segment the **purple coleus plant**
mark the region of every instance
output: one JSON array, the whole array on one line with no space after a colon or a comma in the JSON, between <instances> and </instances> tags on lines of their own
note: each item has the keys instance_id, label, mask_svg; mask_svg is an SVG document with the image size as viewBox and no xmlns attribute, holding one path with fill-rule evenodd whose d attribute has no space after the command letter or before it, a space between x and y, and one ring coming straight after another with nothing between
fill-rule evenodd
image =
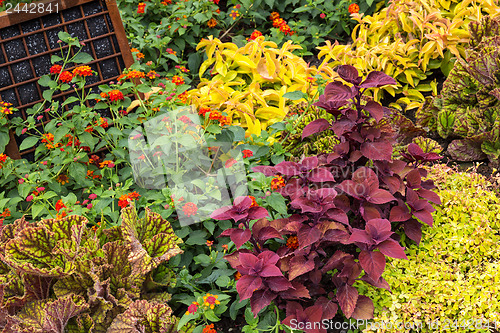
<instances>
[{"instance_id":1,"label":"purple coleus plant","mask_svg":"<svg viewBox=\"0 0 500 333\"><path fill-rule=\"evenodd\" d=\"M233 206L222 208L211 214L214 219L233 219L240 227L224 231L220 236L229 236L239 249L225 258L243 275L236 285L241 299L250 298L252 310L255 315L264 307L273 302L281 309L286 310L286 322L293 320L302 322L332 319L340 308L346 318L369 319L373 316L374 303L367 297L359 294L355 286L355 281L363 281L377 287L391 290L382 275L386 264L386 256L405 259L404 249L399 243L400 236L396 231L400 230L410 239L419 243L422 235L421 228L422 223L432 226L433 206L429 203L440 204L440 197L432 191L435 186L431 180L423 180L428 172L419 165L438 159L436 155L429 155L410 145L405 156L411 163L392 159L394 131L383 118L386 112L379 102L362 99L365 89L397 84L395 80L381 72L371 72L364 81L353 66L339 66L338 75L350 85L338 81L329 83L315 105L324 109L334 116L334 120L318 119L305 126L302 134L303 138L331 129L341 142L333 147L329 153L305 158L298 162L282 162L274 166L257 166L253 170L269 176L281 175L286 185L276 191L289 200L290 217L269 221L264 209L251 208L248 199L237 199ZM310 333L327 333L323 328L304 331Z\"/></svg>"}]
</instances>

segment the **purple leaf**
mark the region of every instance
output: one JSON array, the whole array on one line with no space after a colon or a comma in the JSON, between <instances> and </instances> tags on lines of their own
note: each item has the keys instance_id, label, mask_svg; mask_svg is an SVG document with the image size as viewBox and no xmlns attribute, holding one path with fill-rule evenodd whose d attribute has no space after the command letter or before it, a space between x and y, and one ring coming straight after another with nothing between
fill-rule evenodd
<instances>
[{"instance_id":1,"label":"purple leaf","mask_svg":"<svg viewBox=\"0 0 500 333\"><path fill-rule=\"evenodd\" d=\"M283 275L280 269L276 266L272 264L268 264L264 266L259 274L260 276L265 277L278 277L283 276Z\"/></svg>"},{"instance_id":2,"label":"purple leaf","mask_svg":"<svg viewBox=\"0 0 500 333\"><path fill-rule=\"evenodd\" d=\"M441 205L441 200L439 196L439 195L432 191L421 188L422 189L418 189L417 191L420 197L424 198L433 203L439 205Z\"/></svg>"},{"instance_id":3,"label":"purple leaf","mask_svg":"<svg viewBox=\"0 0 500 333\"><path fill-rule=\"evenodd\" d=\"M348 65L342 65L338 67L337 72L340 77L344 80L350 83L357 85L361 82L362 78L359 75L358 71L354 66Z\"/></svg>"},{"instance_id":4,"label":"purple leaf","mask_svg":"<svg viewBox=\"0 0 500 333\"><path fill-rule=\"evenodd\" d=\"M343 120L337 121L332 124L331 128L337 136L341 137L347 132L351 131L352 129L356 124L356 123L350 120L345 119Z\"/></svg>"},{"instance_id":5,"label":"purple leaf","mask_svg":"<svg viewBox=\"0 0 500 333\"><path fill-rule=\"evenodd\" d=\"M367 234L365 230L364 230L353 228L353 231L349 239L349 243L353 243L355 242L367 244L372 244L374 243L371 237Z\"/></svg>"},{"instance_id":6,"label":"purple leaf","mask_svg":"<svg viewBox=\"0 0 500 333\"><path fill-rule=\"evenodd\" d=\"M379 189L376 190L371 192L370 193L367 198L367 201L374 204L382 204L387 203L396 199L391 193L385 190Z\"/></svg>"},{"instance_id":7,"label":"purple leaf","mask_svg":"<svg viewBox=\"0 0 500 333\"><path fill-rule=\"evenodd\" d=\"M212 219L219 220L227 220L231 219L231 214L228 212L231 211L233 207L231 206L225 206L227 207L222 207L215 210L210 216Z\"/></svg>"},{"instance_id":8,"label":"purple leaf","mask_svg":"<svg viewBox=\"0 0 500 333\"><path fill-rule=\"evenodd\" d=\"M303 139L313 134L315 134L326 130L331 126L330 122L325 119L321 118L313 121L306 125L302 132L302 139Z\"/></svg>"},{"instance_id":9,"label":"purple leaf","mask_svg":"<svg viewBox=\"0 0 500 333\"><path fill-rule=\"evenodd\" d=\"M421 184L421 179L420 172L416 169L414 169L407 174L406 178L408 186L409 187L413 189L414 188L419 188Z\"/></svg>"},{"instance_id":10,"label":"purple leaf","mask_svg":"<svg viewBox=\"0 0 500 333\"><path fill-rule=\"evenodd\" d=\"M366 79L360 84L360 88L371 88L373 87L378 88L387 85L395 85L397 84L395 80L395 79L380 71L373 71L368 74Z\"/></svg>"},{"instance_id":11,"label":"purple leaf","mask_svg":"<svg viewBox=\"0 0 500 333\"><path fill-rule=\"evenodd\" d=\"M373 301L369 298L368 297L363 295L359 295L358 298L357 302L356 307L352 315L353 318L359 320L368 320L373 318L374 306Z\"/></svg>"},{"instance_id":12,"label":"purple leaf","mask_svg":"<svg viewBox=\"0 0 500 333\"><path fill-rule=\"evenodd\" d=\"M303 249L305 247L318 241L322 235L322 232L316 228L311 228L307 226L303 226L299 231L298 236L299 245L299 249Z\"/></svg>"},{"instance_id":13,"label":"purple leaf","mask_svg":"<svg viewBox=\"0 0 500 333\"><path fill-rule=\"evenodd\" d=\"M285 299L291 299L306 298L310 298L310 295L308 289L302 284L296 281L292 281L291 283L294 289L290 289L280 293L280 296Z\"/></svg>"},{"instance_id":14,"label":"purple leaf","mask_svg":"<svg viewBox=\"0 0 500 333\"><path fill-rule=\"evenodd\" d=\"M379 142L366 142L362 144L360 149L362 154L366 157L372 160L385 160L390 161L391 159L393 147L389 142L385 141L381 141Z\"/></svg>"},{"instance_id":15,"label":"purple leaf","mask_svg":"<svg viewBox=\"0 0 500 333\"><path fill-rule=\"evenodd\" d=\"M335 269L337 269L341 267L341 263L348 258L352 258L353 256L344 252L337 250L328 260L321 270L322 273L324 274L329 271Z\"/></svg>"},{"instance_id":16,"label":"purple leaf","mask_svg":"<svg viewBox=\"0 0 500 333\"><path fill-rule=\"evenodd\" d=\"M254 292L254 291L259 289L262 285L262 281L260 277L256 277L247 275L244 275L238 280L236 285L238 293L240 297L240 300L244 300L250 298Z\"/></svg>"},{"instance_id":17,"label":"purple leaf","mask_svg":"<svg viewBox=\"0 0 500 333\"><path fill-rule=\"evenodd\" d=\"M317 305L321 306L323 310L323 319L329 319L333 318L336 314L338 310L338 305L331 300L325 297L321 297L314 303Z\"/></svg>"},{"instance_id":18,"label":"purple leaf","mask_svg":"<svg viewBox=\"0 0 500 333\"><path fill-rule=\"evenodd\" d=\"M261 219L267 217L269 214L267 210L265 208L261 207L253 207L248 210L248 218L251 220Z\"/></svg>"},{"instance_id":19,"label":"purple leaf","mask_svg":"<svg viewBox=\"0 0 500 333\"><path fill-rule=\"evenodd\" d=\"M421 226L420 222L417 221L413 219L409 220L404 223L404 231L407 236L418 244L420 243L422 235Z\"/></svg>"},{"instance_id":20,"label":"purple leaf","mask_svg":"<svg viewBox=\"0 0 500 333\"><path fill-rule=\"evenodd\" d=\"M291 202L291 206L294 208L301 209L301 212L304 213L308 212L313 213L317 213L322 211L322 209L321 205L317 204L314 202L308 199L303 197L298 197L300 198L297 198Z\"/></svg>"},{"instance_id":21,"label":"purple leaf","mask_svg":"<svg viewBox=\"0 0 500 333\"><path fill-rule=\"evenodd\" d=\"M288 289L294 289L291 283L284 277L270 277L265 280L265 284L273 291L278 292L284 291Z\"/></svg>"},{"instance_id":22,"label":"purple leaf","mask_svg":"<svg viewBox=\"0 0 500 333\"><path fill-rule=\"evenodd\" d=\"M358 296L358 292L356 288L347 284L344 284L337 289L337 298L342 311L347 318L351 317L355 309L357 302Z\"/></svg>"},{"instance_id":23,"label":"purple leaf","mask_svg":"<svg viewBox=\"0 0 500 333\"><path fill-rule=\"evenodd\" d=\"M234 230L233 230L230 237L236 246L237 250L238 249L251 238L251 231L247 229L244 230L240 229L236 229Z\"/></svg>"},{"instance_id":24,"label":"purple leaf","mask_svg":"<svg viewBox=\"0 0 500 333\"><path fill-rule=\"evenodd\" d=\"M366 251L362 251L359 256L359 261L362 267L373 280L378 280L382 274L385 268L386 262L385 256L379 252Z\"/></svg>"},{"instance_id":25,"label":"purple leaf","mask_svg":"<svg viewBox=\"0 0 500 333\"><path fill-rule=\"evenodd\" d=\"M269 290L257 290L251 297L250 302L252 313L254 314L254 318L256 318L259 312L270 304L277 296L278 295Z\"/></svg>"},{"instance_id":26,"label":"purple leaf","mask_svg":"<svg viewBox=\"0 0 500 333\"><path fill-rule=\"evenodd\" d=\"M377 123L382 119L384 115L383 108L378 102L373 101L369 101L366 105L363 106L364 109L368 111L371 116L377 121Z\"/></svg>"},{"instance_id":27,"label":"purple leaf","mask_svg":"<svg viewBox=\"0 0 500 333\"><path fill-rule=\"evenodd\" d=\"M324 94L327 101L344 101L350 99L357 94L348 86L338 81L333 81L328 84L325 88Z\"/></svg>"},{"instance_id":28,"label":"purple leaf","mask_svg":"<svg viewBox=\"0 0 500 333\"><path fill-rule=\"evenodd\" d=\"M303 256L297 255L290 260L290 266L289 275L288 279L291 281L297 277L313 270L315 266L314 264L314 260L312 259L308 260Z\"/></svg>"},{"instance_id":29,"label":"purple leaf","mask_svg":"<svg viewBox=\"0 0 500 333\"><path fill-rule=\"evenodd\" d=\"M385 289L390 292L390 287L386 280L382 277L381 277L376 281L375 281L368 276L370 275L365 274L359 279L366 282L375 287Z\"/></svg>"},{"instance_id":30,"label":"purple leaf","mask_svg":"<svg viewBox=\"0 0 500 333\"><path fill-rule=\"evenodd\" d=\"M275 229L273 227L267 226L260 230L257 238L262 241L263 241L274 238L278 238L282 239L282 237L280 233Z\"/></svg>"},{"instance_id":31,"label":"purple leaf","mask_svg":"<svg viewBox=\"0 0 500 333\"><path fill-rule=\"evenodd\" d=\"M327 216L331 219L335 221L337 221L346 225L349 225L349 222L348 217L346 213L340 209L336 208L332 208L334 209L329 209L326 213Z\"/></svg>"},{"instance_id":32,"label":"purple leaf","mask_svg":"<svg viewBox=\"0 0 500 333\"><path fill-rule=\"evenodd\" d=\"M432 227L433 223L433 218L430 212L426 210L422 210L418 211L414 211L412 212L413 216L414 216L423 222L431 227Z\"/></svg>"},{"instance_id":33,"label":"purple leaf","mask_svg":"<svg viewBox=\"0 0 500 333\"><path fill-rule=\"evenodd\" d=\"M391 230L391 226L390 222L386 219L382 219L375 219L369 220L366 224L365 228L367 234L371 235L371 237L379 242L383 241L390 237L393 233Z\"/></svg>"},{"instance_id":34,"label":"purple leaf","mask_svg":"<svg viewBox=\"0 0 500 333\"><path fill-rule=\"evenodd\" d=\"M308 179L313 182L322 182L333 181L335 180L333 174L325 168L318 168L311 170L311 171L307 176Z\"/></svg>"},{"instance_id":35,"label":"purple leaf","mask_svg":"<svg viewBox=\"0 0 500 333\"><path fill-rule=\"evenodd\" d=\"M273 166L256 166L252 168L253 173L254 172L258 172L262 173L266 176L273 176L277 173Z\"/></svg>"},{"instance_id":36,"label":"purple leaf","mask_svg":"<svg viewBox=\"0 0 500 333\"><path fill-rule=\"evenodd\" d=\"M378 245L378 249L385 255L393 258L404 259L408 259L405 253L403 248L401 247L399 243L392 239L388 239Z\"/></svg>"},{"instance_id":37,"label":"purple leaf","mask_svg":"<svg viewBox=\"0 0 500 333\"><path fill-rule=\"evenodd\" d=\"M394 206L391 210L389 219L391 222L395 222L406 221L411 218L411 215L407 206Z\"/></svg>"},{"instance_id":38,"label":"purple leaf","mask_svg":"<svg viewBox=\"0 0 500 333\"><path fill-rule=\"evenodd\" d=\"M275 170L279 173L280 173L286 176L293 176L300 175L299 165L295 162L283 161L275 166Z\"/></svg>"}]
</instances>

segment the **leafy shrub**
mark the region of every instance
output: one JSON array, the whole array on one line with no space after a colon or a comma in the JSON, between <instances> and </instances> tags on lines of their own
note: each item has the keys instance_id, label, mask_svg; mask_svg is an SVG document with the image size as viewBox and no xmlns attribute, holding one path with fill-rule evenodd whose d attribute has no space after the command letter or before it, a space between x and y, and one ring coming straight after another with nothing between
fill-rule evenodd
<instances>
[{"instance_id":1,"label":"leafy shrub","mask_svg":"<svg viewBox=\"0 0 500 333\"><path fill-rule=\"evenodd\" d=\"M467 58L456 62L454 67L444 84L440 95L431 103L426 104L417 114L417 118L421 126L426 126L431 130L436 130L442 138L460 138L451 142L447 149L449 153L455 160L468 161L482 159L487 156L490 161L497 164L500 157L500 66L498 59L500 52L500 38L498 37L500 20L485 17L479 22L470 22L470 30L471 38L467 52Z\"/></svg>"},{"instance_id":2,"label":"leafy shrub","mask_svg":"<svg viewBox=\"0 0 500 333\"><path fill-rule=\"evenodd\" d=\"M293 320L316 322L334 317L339 307L347 318L368 319L372 317L373 305L370 299L359 294L353 284L359 279L377 287L390 288L381 276L386 264L385 256L407 258L393 230L403 229L407 236L419 243L421 225L419 220L432 226L432 207L428 202L440 203L439 197L431 190L434 186L432 181L421 181L427 172L418 165L432 159L431 155L410 150L408 154L415 158L411 164L391 160L393 136L392 129L380 121L383 116L383 107L376 102L361 103L363 90L395 83L394 79L380 72L371 72L363 82L355 67L346 65L339 68L338 75L353 87L337 81L328 84L316 105L324 109L333 116L334 120L318 119L308 124L302 132L303 138L331 128L339 138L340 143L332 147L330 153L305 158L298 162L282 162L274 166L256 166L254 170L274 177L270 185L290 201L290 217L267 221L268 212L254 203L249 197L239 197L233 205L216 210L211 216L217 220L234 220L235 227L224 231L220 236L229 236L238 250L225 257L242 276L236 286L241 300L249 299L254 316L273 301L281 308L286 308L285 324L290 325ZM331 289L332 281L337 290Z\"/></svg>"},{"instance_id":3,"label":"leafy shrub","mask_svg":"<svg viewBox=\"0 0 500 333\"><path fill-rule=\"evenodd\" d=\"M479 20L484 13L498 15L498 5L490 1L469 2L455 1L418 1L392 0L388 7L370 16L352 15L359 23L353 31L352 36L353 43L349 45L333 44L327 41L325 46L320 47L319 57L324 56L323 63L332 60L329 65L334 67L340 64L350 64L362 69L364 75L374 70L382 71L396 79L398 83L398 87L386 87L374 91L374 96L377 101L382 97L382 90L398 98L398 103L404 103L407 109L418 108L425 99L422 93L431 92L437 95L437 82L429 79L439 68L446 76L453 66L452 56L459 58L465 57L464 45L468 40L467 23L473 20ZM396 104L392 105L397 108L402 108Z\"/></svg>"},{"instance_id":4,"label":"leafy shrub","mask_svg":"<svg viewBox=\"0 0 500 333\"><path fill-rule=\"evenodd\" d=\"M136 327L139 322L144 326L144 332L175 332L176 319L166 302L170 299L162 280L158 280L157 268L174 256L183 253L178 246L181 241L174 233L169 223L159 215L146 208L145 216L139 220L134 205L122 209L122 224L114 228L93 230L86 226L89 222L86 218L76 215L30 223L22 218L2 228L0 236L0 250L2 257L0 280L2 321L0 325L7 331L28 332L119 332Z\"/></svg>"},{"instance_id":5,"label":"leafy shrub","mask_svg":"<svg viewBox=\"0 0 500 333\"><path fill-rule=\"evenodd\" d=\"M247 128L247 135L254 134L259 135L267 126L282 120L287 113L286 99L285 94L298 91L313 97L317 90L315 74L322 75L326 80L335 76L331 68L324 66L320 68L310 67L302 58L290 52L301 47L287 41L279 50L274 42L267 41L261 36L240 48L234 43L222 43L219 39L211 37L204 39L198 44L197 49L204 48L207 58L201 65L199 73L201 82L196 89L188 91L189 101L198 108L207 107L224 112L233 120L233 124ZM211 77L207 80L204 76L209 68Z\"/></svg>"},{"instance_id":6,"label":"leafy shrub","mask_svg":"<svg viewBox=\"0 0 500 333\"><path fill-rule=\"evenodd\" d=\"M424 332L435 332L436 326L432 329L426 324L438 320L442 329L447 324L452 331L457 330L480 332L489 332L488 323L494 328L494 323L499 321L500 304L496 296L500 292L498 280L498 270L500 266L500 223L499 195L489 189L490 185L480 174L465 172L456 172L441 164L431 169L428 177L435 180L442 203L433 214L435 224L433 228L423 227L422 232L422 240L418 248L403 236L402 241L407 247L409 261L389 260L383 276L391 287L391 292L358 284L361 293L374 299L375 307L375 324L382 320L394 322L422 323Z\"/></svg>"}]
</instances>

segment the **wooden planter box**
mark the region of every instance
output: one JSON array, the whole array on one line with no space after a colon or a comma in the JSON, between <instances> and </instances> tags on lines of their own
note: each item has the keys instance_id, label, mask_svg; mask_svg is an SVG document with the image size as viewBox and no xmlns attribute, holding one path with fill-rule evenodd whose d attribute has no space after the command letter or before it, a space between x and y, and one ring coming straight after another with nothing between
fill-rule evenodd
<instances>
[{"instance_id":1,"label":"wooden planter box","mask_svg":"<svg viewBox=\"0 0 500 333\"><path fill-rule=\"evenodd\" d=\"M19 111L9 116L26 118L26 110L43 100L42 93L47 88L39 86L37 82L40 77L48 73L51 66L51 56L61 54L57 35L59 31L65 31L85 44L82 51L91 55L95 60L88 64L98 75L87 80L86 91L90 88L97 93L98 86L116 80L123 70L134 62L115 0L43 0L16 8L14 7L0 13L0 99L13 104ZM11 139L6 152L11 158L20 158L33 152L34 148L19 153L18 145L24 137L15 137L11 132ZM53 100L63 101L75 93L71 89L53 96ZM51 120L46 116L38 125ZM72 108L70 103L67 107Z\"/></svg>"}]
</instances>

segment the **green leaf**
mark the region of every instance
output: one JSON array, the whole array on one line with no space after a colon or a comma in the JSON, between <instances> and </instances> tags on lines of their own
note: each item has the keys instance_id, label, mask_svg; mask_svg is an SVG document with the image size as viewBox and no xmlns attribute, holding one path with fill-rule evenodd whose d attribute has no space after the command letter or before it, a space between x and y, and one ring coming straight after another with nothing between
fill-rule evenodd
<instances>
[{"instance_id":1,"label":"green leaf","mask_svg":"<svg viewBox=\"0 0 500 333\"><path fill-rule=\"evenodd\" d=\"M68 168L69 175L78 183L79 180L85 179L86 175L86 167L79 163L71 163Z\"/></svg>"},{"instance_id":2,"label":"green leaf","mask_svg":"<svg viewBox=\"0 0 500 333\"><path fill-rule=\"evenodd\" d=\"M39 140L39 138L38 137L30 136L23 140L23 141L19 147L19 149L20 151L28 149L34 146Z\"/></svg>"},{"instance_id":3,"label":"green leaf","mask_svg":"<svg viewBox=\"0 0 500 333\"><path fill-rule=\"evenodd\" d=\"M207 319L212 322L216 322L220 321L220 318L217 317L213 311L214 310L205 310L204 314Z\"/></svg>"},{"instance_id":4,"label":"green leaf","mask_svg":"<svg viewBox=\"0 0 500 333\"><path fill-rule=\"evenodd\" d=\"M293 13L299 13L309 11L311 10L311 7L302 6L298 8L296 8L296 9L291 12Z\"/></svg>"},{"instance_id":5,"label":"green leaf","mask_svg":"<svg viewBox=\"0 0 500 333\"><path fill-rule=\"evenodd\" d=\"M188 245L204 245L206 244L207 236L208 236L206 232L201 230L196 230L191 233L190 234L189 238L187 239L185 243Z\"/></svg>"},{"instance_id":6,"label":"green leaf","mask_svg":"<svg viewBox=\"0 0 500 333\"><path fill-rule=\"evenodd\" d=\"M1 131L1 128L0 131L0 154L4 152L6 145L9 143L10 139L8 132Z\"/></svg>"},{"instance_id":7,"label":"green leaf","mask_svg":"<svg viewBox=\"0 0 500 333\"><path fill-rule=\"evenodd\" d=\"M49 75L45 75L41 77L40 78L38 81L39 86L48 87L50 83L51 82L53 81L50 77Z\"/></svg>"},{"instance_id":8,"label":"green leaf","mask_svg":"<svg viewBox=\"0 0 500 333\"><path fill-rule=\"evenodd\" d=\"M283 95L284 98L287 98L291 100L299 100L303 98L305 98L306 95L301 91L294 91L292 92L288 92Z\"/></svg>"},{"instance_id":9,"label":"green leaf","mask_svg":"<svg viewBox=\"0 0 500 333\"><path fill-rule=\"evenodd\" d=\"M44 210L44 208L43 204L39 203L35 204L34 204L31 209L32 214L32 218L35 219L38 215L39 217L40 213Z\"/></svg>"},{"instance_id":10,"label":"green leaf","mask_svg":"<svg viewBox=\"0 0 500 333\"><path fill-rule=\"evenodd\" d=\"M51 63L54 64L58 62L64 61L62 60L64 59L56 55L52 55L51 58Z\"/></svg>"},{"instance_id":11,"label":"green leaf","mask_svg":"<svg viewBox=\"0 0 500 333\"><path fill-rule=\"evenodd\" d=\"M206 130L208 133L217 134L221 133L221 130L220 125L214 124L207 126Z\"/></svg>"},{"instance_id":12,"label":"green leaf","mask_svg":"<svg viewBox=\"0 0 500 333\"><path fill-rule=\"evenodd\" d=\"M73 103L77 101L79 101L79 99L78 98L74 96L71 96L67 98L61 105L62 106L64 106L68 104ZM56 141L57 143L57 140Z\"/></svg>"},{"instance_id":13,"label":"green leaf","mask_svg":"<svg viewBox=\"0 0 500 333\"><path fill-rule=\"evenodd\" d=\"M42 94L43 98L48 101L50 102L52 98L52 96L54 92L54 90L50 89L49 90L45 90Z\"/></svg>"},{"instance_id":14,"label":"green leaf","mask_svg":"<svg viewBox=\"0 0 500 333\"><path fill-rule=\"evenodd\" d=\"M71 59L70 61L78 64L91 62L92 61L94 60L92 56L84 52L80 52Z\"/></svg>"},{"instance_id":15,"label":"green leaf","mask_svg":"<svg viewBox=\"0 0 500 333\"><path fill-rule=\"evenodd\" d=\"M255 325L257 324L259 320L258 317L254 318L254 316L250 308L246 308L245 311L245 319L247 323L247 324L251 325Z\"/></svg>"},{"instance_id":16,"label":"green leaf","mask_svg":"<svg viewBox=\"0 0 500 333\"><path fill-rule=\"evenodd\" d=\"M279 213L285 215L287 214L287 207L285 201L285 199L281 194L274 192L266 198L266 201L269 205L271 207Z\"/></svg>"}]
</instances>

